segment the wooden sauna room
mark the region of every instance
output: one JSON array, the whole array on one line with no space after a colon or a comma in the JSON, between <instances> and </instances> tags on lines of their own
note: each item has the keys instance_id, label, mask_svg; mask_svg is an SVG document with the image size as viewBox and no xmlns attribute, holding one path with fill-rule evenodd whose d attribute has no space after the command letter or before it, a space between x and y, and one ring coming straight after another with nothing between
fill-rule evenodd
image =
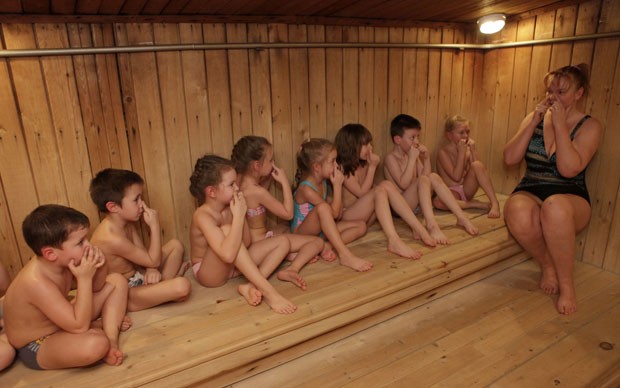
<instances>
[{"instance_id":1,"label":"wooden sauna room","mask_svg":"<svg viewBox=\"0 0 620 388\"><path fill-rule=\"evenodd\" d=\"M260 135L272 142L275 161L293 182L298 146L307 138L333 138L346 123L361 123L372 132L374 150L384 158L393 148L389 132L390 120L402 112L416 117L422 124L421 139L434 159L444 140L444 120L459 113L469 119L479 158L485 162L502 207L526 169L504 165L503 149L525 116L545 97L544 74L565 65L588 64L592 89L580 106L603 126L599 148L586 172L593 213L587 228L577 236L574 278L579 309L572 315L560 315L555 308L556 295L547 295L539 289L540 268L509 233L502 217L492 219L483 211L469 209L464 212L480 232L473 237L456 225L454 214L435 209L436 218L451 244L429 248L418 242L401 218L394 221L401 239L424 254L420 260L406 260L386 251L386 237L377 223L370 225L366 235L348 245L352 252L374 263L372 270L361 273L323 259L301 270L309 286L305 291L271 276L270 283L298 307L290 316L273 313L265 303L251 308L236 291L243 278L234 278L221 288L200 287L190 269L184 275L193 284L190 299L128 314L134 325L120 336L123 364L45 371L30 370L19 360L0 373L1 387L526 387L619 387L620 379L620 151L620 0L463 0L459 1L403 0L1 0L0 9L0 261L12 279L34 255L22 236L22 220L40 204L63 204L87 214L93 231L103 218L89 197L90 180L101 170L109 167L135 171L145 179L145 201L158 212L164 241L177 237L185 246L185 260L189 259L189 229L196 202L187 188L196 160L207 153L229 158L233 144L244 135ZM477 27L479 17L503 13L506 24L501 31L484 36ZM281 188L272 186L273 195L282 198ZM374 181L383 180L382 167Z\"/></svg>"}]
</instances>

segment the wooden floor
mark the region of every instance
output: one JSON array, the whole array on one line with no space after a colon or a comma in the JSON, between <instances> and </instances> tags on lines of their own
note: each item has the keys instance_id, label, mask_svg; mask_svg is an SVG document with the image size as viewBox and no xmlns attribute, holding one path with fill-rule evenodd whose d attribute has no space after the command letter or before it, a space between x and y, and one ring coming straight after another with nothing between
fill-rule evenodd
<instances>
[{"instance_id":1,"label":"wooden floor","mask_svg":"<svg viewBox=\"0 0 620 388\"><path fill-rule=\"evenodd\" d=\"M539 272L536 264L529 260L448 295L310 353L304 356L232 385L233 388L288 387L480 387L484 386L507 387L599 387L620 368L620 276L578 262L575 273L579 303L578 313L567 317L557 314L553 305L554 297L544 295L537 287ZM620 381L616 380L606 386L617 387Z\"/></svg>"},{"instance_id":2,"label":"wooden floor","mask_svg":"<svg viewBox=\"0 0 620 388\"><path fill-rule=\"evenodd\" d=\"M424 252L423 259L414 261L401 259L387 252L385 238L377 225L363 238L350 246L355 253L372 261L375 267L367 273L358 273L333 263L318 262L303 269L309 288L305 293L290 284L271 278L278 290L298 305L298 312L287 316L272 313L267 306L250 307L237 294L236 287L243 279L235 279L219 289L207 289L197 285L190 273L194 287L190 299L183 303L166 305L132 314L134 326L120 337L125 359L120 367L98 365L88 368L57 371L30 371L19 362L0 374L0 387L111 387L250 386L328 385L377 386L386 385L411 386L407 379L442 384L469 382L478 385L500 381L517 383L533 371L548 370L547 364L571 372L572 380L616 375L607 359L611 357L618 363L617 337L595 337L595 333L608 333L611 324L607 316L618 322L618 278L585 265L577 267L579 297L583 299L578 315L564 319L556 314L549 298L536 291L537 272L529 263L488 279L484 279L527 260L527 256L508 234L502 219L490 220L482 212L467 212L481 234L473 238L456 225L452 214L437 212L437 220L451 240L451 245L432 249L424 248L410 238L403 239ZM614 348L580 362L584 353L577 345L590 346L592 341L611 343ZM562 362L547 359L545 348L564 349ZM397 228L401 236L410 236L410 231L397 219Z\"/></svg>"}]
</instances>

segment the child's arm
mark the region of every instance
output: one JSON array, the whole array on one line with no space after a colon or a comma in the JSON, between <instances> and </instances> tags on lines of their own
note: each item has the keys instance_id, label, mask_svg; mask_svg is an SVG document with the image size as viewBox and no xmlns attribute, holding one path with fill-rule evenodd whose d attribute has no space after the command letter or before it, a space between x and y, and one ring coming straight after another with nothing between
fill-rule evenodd
<instances>
[{"instance_id":1,"label":"child's arm","mask_svg":"<svg viewBox=\"0 0 620 388\"><path fill-rule=\"evenodd\" d=\"M419 171L419 175L421 176L422 175L429 176L431 173L430 152L429 154L427 147L421 144L418 146L419 154L418 160L420 161L421 167L421 171Z\"/></svg>"},{"instance_id":2,"label":"child's arm","mask_svg":"<svg viewBox=\"0 0 620 388\"><path fill-rule=\"evenodd\" d=\"M439 150L438 157L438 162L441 166L450 179L455 182L461 182L463 175L465 171L465 162L466 158L467 144L463 141L459 141L457 144L457 162L455 166L450 157L448 152L443 148Z\"/></svg>"},{"instance_id":3,"label":"child's arm","mask_svg":"<svg viewBox=\"0 0 620 388\"><path fill-rule=\"evenodd\" d=\"M209 246L218 257L223 261L227 263L233 263L238 255L239 250L243 241L245 218L247 207L242 192L236 192L232 200L231 199L230 209L232 213L232 221L229 234L225 235L221 228L213 217L204 212L204 216L195 218L197 227L205 237Z\"/></svg>"},{"instance_id":4,"label":"child's arm","mask_svg":"<svg viewBox=\"0 0 620 388\"><path fill-rule=\"evenodd\" d=\"M474 140L470 138L470 139L467 140L468 154L468 158L467 158L470 162L470 163L478 160L477 154L476 151L476 145Z\"/></svg>"},{"instance_id":5,"label":"child's arm","mask_svg":"<svg viewBox=\"0 0 620 388\"><path fill-rule=\"evenodd\" d=\"M291 220L293 217L293 195L287 177L283 170L274 165L271 175L275 181L281 185L283 196L283 201L281 202L276 199L269 191L263 188L259 188L257 191L257 198L259 203L263 205L266 209L279 218L286 220Z\"/></svg>"},{"instance_id":6,"label":"child's arm","mask_svg":"<svg viewBox=\"0 0 620 388\"><path fill-rule=\"evenodd\" d=\"M355 197L359 198L367 193L372 189L374 182L374 176L378 165L380 161L380 156L369 151L367 158L368 164L368 169L364 180L361 184L356 176L356 175L360 168L353 174L345 178L344 185L347 190L352 193Z\"/></svg>"},{"instance_id":7,"label":"child's arm","mask_svg":"<svg viewBox=\"0 0 620 388\"><path fill-rule=\"evenodd\" d=\"M105 260L98 248L91 247L86 249L79 264L75 265L72 260L69 264L69 269L77 281L77 289L74 303L69 302L56 284L47 279L35 283L31 289L31 301L46 317L63 330L72 333L84 333L90 328L92 318L93 300L92 280L96 271L104 264Z\"/></svg>"},{"instance_id":8,"label":"child's arm","mask_svg":"<svg viewBox=\"0 0 620 388\"><path fill-rule=\"evenodd\" d=\"M386 156L384 165L389 174L393 179L395 184L402 190L406 190L414 181L417 175L416 170L416 162L420 151L416 147L411 147L408 153L407 161L404 169L402 169L396 156L391 153Z\"/></svg>"}]
</instances>

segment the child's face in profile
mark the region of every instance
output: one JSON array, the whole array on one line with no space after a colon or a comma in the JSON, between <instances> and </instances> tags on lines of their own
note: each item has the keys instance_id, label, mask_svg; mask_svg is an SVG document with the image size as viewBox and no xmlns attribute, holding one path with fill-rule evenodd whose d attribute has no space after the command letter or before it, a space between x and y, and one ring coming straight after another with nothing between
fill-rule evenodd
<instances>
[{"instance_id":1,"label":"child's face in profile","mask_svg":"<svg viewBox=\"0 0 620 388\"><path fill-rule=\"evenodd\" d=\"M273 149L273 148L268 146L265 148L265 152L263 157L261 161L260 170L260 176L262 177L267 176L272 173L273 167L273 161L274 163L273 156L274 156Z\"/></svg>"},{"instance_id":2,"label":"child's face in profile","mask_svg":"<svg viewBox=\"0 0 620 388\"><path fill-rule=\"evenodd\" d=\"M235 170L231 168L227 170L222 173L222 178L220 182L216 187L215 194L217 199L220 203L229 204L233 197L238 191L238 187L236 182L237 176Z\"/></svg>"},{"instance_id":3,"label":"child's face in profile","mask_svg":"<svg viewBox=\"0 0 620 388\"><path fill-rule=\"evenodd\" d=\"M457 143L462 140L468 141L470 132L469 123L465 122L463 123L457 123L455 127L452 131L448 132L447 135L449 140L454 143Z\"/></svg>"},{"instance_id":4,"label":"child's face in profile","mask_svg":"<svg viewBox=\"0 0 620 388\"><path fill-rule=\"evenodd\" d=\"M67 239L61 244L60 248L54 248L57 255L63 266L67 266L72 259L75 265L79 265L86 249L91 246L91 245L88 239L89 227L79 227L79 228L69 233Z\"/></svg>"},{"instance_id":5,"label":"child's face in profile","mask_svg":"<svg viewBox=\"0 0 620 388\"><path fill-rule=\"evenodd\" d=\"M337 155L337 151L335 149L331 149L321 164L321 172L322 178L327 178L331 176L337 166L336 159Z\"/></svg>"},{"instance_id":6,"label":"child's face in profile","mask_svg":"<svg viewBox=\"0 0 620 388\"><path fill-rule=\"evenodd\" d=\"M139 220L142 215L144 211L142 195L143 193L143 185L137 183L128 187L125 191L121 204L121 212L124 219L135 221Z\"/></svg>"},{"instance_id":7,"label":"child's face in profile","mask_svg":"<svg viewBox=\"0 0 620 388\"><path fill-rule=\"evenodd\" d=\"M398 138L400 139L398 143L402 150L402 151L407 152L413 147L418 148L420 143L419 140L420 133L420 129L408 128L404 130L403 136Z\"/></svg>"},{"instance_id":8,"label":"child's face in profile","mask_svg":"<svg viewBox=\"0 0 620 388\"><path fill-rule=\"evenodd\" d=\"M360 147L360 154L359 156L360 160L367 160L372 153L373 150L372 143L368 142L370 143L365 144Z\"/></svg>"}]
</instances>

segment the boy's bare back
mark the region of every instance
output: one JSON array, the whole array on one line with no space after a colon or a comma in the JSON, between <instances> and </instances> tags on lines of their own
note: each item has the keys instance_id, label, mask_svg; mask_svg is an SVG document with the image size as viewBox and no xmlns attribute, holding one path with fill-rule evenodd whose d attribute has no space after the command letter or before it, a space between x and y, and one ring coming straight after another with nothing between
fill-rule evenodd
<instances>
[{"instance_id":1,"label":"boy's bare back","mask_svg":"<svg viewBox=\"0 0 620 388\"><path fill-rule=\"evenodd\" d=\"M10 341L12 346L19 348L34 340L61 330L39 307L42 303L55 306L69 304L67 297L71 287L72 275L68 268L59 269L58 273L52 276L42 271L36 258L30 260L14 279L4 301L4 310L12 312L5 317L5 325L7 332L11 332Z\"/></svg>"}]
</instances>

